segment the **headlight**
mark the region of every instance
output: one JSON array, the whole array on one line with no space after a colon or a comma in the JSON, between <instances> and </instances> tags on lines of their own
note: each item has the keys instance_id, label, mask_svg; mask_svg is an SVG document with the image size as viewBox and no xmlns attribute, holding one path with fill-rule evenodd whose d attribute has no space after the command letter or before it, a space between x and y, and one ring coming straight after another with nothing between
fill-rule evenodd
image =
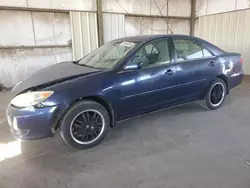
<instances>
[{"instance_id":1,"label":"headlight","mask_svg":"<svg viewBox=\"0 0 250 188\"><path fill-rule=\"evenodd\" d=\"M11 104L18 107L26 107L39 104L40 103L44 101L51 96L54 92L52 91L42 91L38 92L30 92L22 94L19 95L12 99Z\"/></svg>"}]
</instances>

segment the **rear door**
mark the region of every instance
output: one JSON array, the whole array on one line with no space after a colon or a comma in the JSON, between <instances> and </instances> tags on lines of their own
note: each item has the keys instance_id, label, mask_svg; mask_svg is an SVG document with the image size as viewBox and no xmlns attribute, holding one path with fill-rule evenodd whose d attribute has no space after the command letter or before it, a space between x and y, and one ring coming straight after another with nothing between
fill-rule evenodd
<instances>
[{"instance_id":1,"label":"rear door","mask_svg":"<svg viewBox=\"0 0 250 188\"><path fill-rule=\"evenodd\" d=\"M173 37L172 40L175 51L176 75L177 79L176 80L176 85L179 91L175 94L180 101L187 101L201 97L208 83L215 77L217 73L217 69L219 65L218 60L209 50L202 47L195 39L187 37Z\"/></svg>"}]
</instances>

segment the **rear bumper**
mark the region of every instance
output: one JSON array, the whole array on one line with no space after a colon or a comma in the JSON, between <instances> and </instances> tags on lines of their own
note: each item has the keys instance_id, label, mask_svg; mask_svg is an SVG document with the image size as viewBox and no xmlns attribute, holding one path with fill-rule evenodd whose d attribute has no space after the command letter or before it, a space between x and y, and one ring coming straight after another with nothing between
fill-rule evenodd
<instances>
[{"instance_id":1,"label":"rear bumper","mask_svg":"<svg viewBox=\"0 0 250 188\"><path fill-rule=\"evenodd\" d=\"M229 89L231 89L239 85L243 80L244 76L244 72L242 70L240 73L236 73L231 75L229 78Z\"/></svg>"},{"instance_id":2,"label":"rear bumper","mask_svg":"<svg viewBox=\"0 0 250 188\"><path fill-rule=\"evenodd\" d=\"M7 111L7 117L11 132L13 136L17 139L26 140L44 138L53 136L52 128L54 115L58 108L58 106L47 107L43 108L39 108L29 107L21 109L14 108L13 106L9 105Z\"/></svg>"}]
</instances>

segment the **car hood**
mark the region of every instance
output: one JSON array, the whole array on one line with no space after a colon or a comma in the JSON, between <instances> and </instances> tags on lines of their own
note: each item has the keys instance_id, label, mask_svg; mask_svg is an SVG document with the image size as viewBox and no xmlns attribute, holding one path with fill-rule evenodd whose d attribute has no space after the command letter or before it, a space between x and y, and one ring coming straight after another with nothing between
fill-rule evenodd
<instances>
[{"instance_id":1,"label":"car hood","mask_svg":"<svg viewBox=\"0 0 250 188\"><path fill-rule=\"evenodd\" d=\"M38 71L29 77L17 84L12 90L12 92L16 94L33 87L36 87L44 85L51 85L56 83L61 82L81 76L97 72L99 72L102 70L87 67L76 64L73 62L64 62L58 64L52 65Z\"/></svg>"}]
</instances>

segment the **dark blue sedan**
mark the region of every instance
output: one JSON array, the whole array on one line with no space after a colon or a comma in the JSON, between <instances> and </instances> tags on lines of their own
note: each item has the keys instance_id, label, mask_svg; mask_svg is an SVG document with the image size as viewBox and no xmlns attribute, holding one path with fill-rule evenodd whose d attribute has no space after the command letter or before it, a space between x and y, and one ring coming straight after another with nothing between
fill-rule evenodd
<instances>
[{"instance_id":1,"label":"dark blue sedan","mask_svg":"<svg viewBox=\"0 0 250 188\"><path fill-rule=\"evenodd\" d=\"M232 88L241 83L244 75L242 68L243 61L239 53L228 53L205 41L194 37L179 35L152 35L123 38L112 41L97 49L80 60L73 62L66 62L50 66L37 72L15 86L12 91L16 94L8 106L7 115L11 131L15 138L24 140L51 137L58 128L63 139L69 146L76 148L89 148L95 146L103 140L110 127L114 127L116 123L127 118L164 108L198 100L204 100L209 109L216 109L221 107L226 96Z\"/></svg>"}]
</instances>

